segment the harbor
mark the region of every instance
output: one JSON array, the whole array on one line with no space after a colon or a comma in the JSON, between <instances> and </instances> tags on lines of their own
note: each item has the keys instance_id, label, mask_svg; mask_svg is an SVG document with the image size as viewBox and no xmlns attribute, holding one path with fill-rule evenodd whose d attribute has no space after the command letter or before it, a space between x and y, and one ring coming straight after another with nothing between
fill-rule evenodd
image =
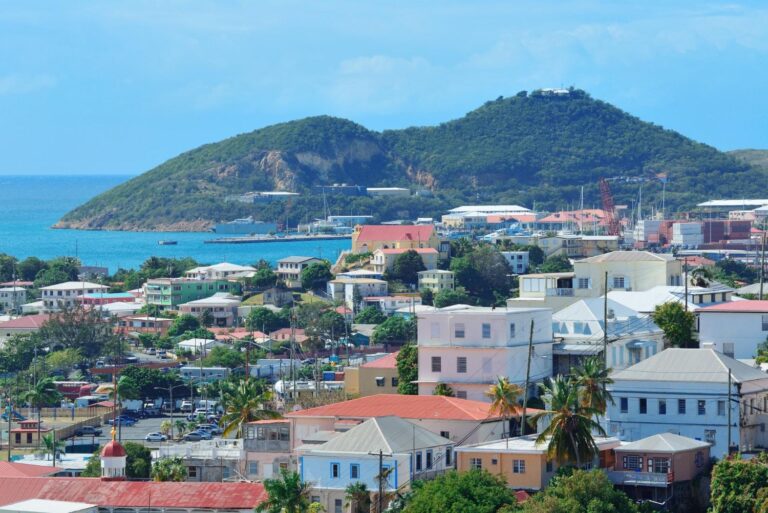
<instances>
[{"instance_id":1,"label":"harbor","mask_svg":"<svg viewBox=\"0 0 768 513\"><path fill-rule=\"evenodd\" d=\"M337 240L351 239L351 234L314 235L296 235L274 236L254 236L232 237L225 237L205 240L204 243L209 244L236 244L259 243L287 242L294 241L314 241Z\"/></svg>"}]
</instances>

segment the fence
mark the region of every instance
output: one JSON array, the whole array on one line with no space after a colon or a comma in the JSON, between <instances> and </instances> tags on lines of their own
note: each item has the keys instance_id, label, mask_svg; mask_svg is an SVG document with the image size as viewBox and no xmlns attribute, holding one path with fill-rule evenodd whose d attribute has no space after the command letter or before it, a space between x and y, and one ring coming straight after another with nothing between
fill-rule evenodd
<instances>
[{"instance_id":1,"label":"fence","mask_svg":"<svg viewBox=\"0 0 768 513\"><path fill-rule=\"evenodd\" d=\"M111 412L110 408L92 406L85 408L41 408L41 417L51 419L65 419L88 418L100 415L105 411ZM22 407L15 410L23 416L30 419L36 419L38 415L38 409L34 407Z\"/></svg>"}]
</instances>

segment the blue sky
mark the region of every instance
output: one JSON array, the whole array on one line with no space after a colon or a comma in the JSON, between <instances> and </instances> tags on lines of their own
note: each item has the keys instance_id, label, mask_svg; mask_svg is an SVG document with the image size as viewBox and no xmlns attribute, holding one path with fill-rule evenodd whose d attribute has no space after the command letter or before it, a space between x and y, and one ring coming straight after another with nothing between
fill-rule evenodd
<instances>
[{"instance_id":1,"label":"blue sky","mask_svg":"<svg viewBox=\"0 0 768 513\"><path fill-rule=\"evenodd\" d=\"M277 122L318 114L343 116L376 130L437 123L457 117L491 99L541 87L574 85L633 114L719 148L768 148L768 2L588 1L418 1L178 1L0 2L0 174L95 173L138 174L185 150Z\"/></svg>"}]
</instances>

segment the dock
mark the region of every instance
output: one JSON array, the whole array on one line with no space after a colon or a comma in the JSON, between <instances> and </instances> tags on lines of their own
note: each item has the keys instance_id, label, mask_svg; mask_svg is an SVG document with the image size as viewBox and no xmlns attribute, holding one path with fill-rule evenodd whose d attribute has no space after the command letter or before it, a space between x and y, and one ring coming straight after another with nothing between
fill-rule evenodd
<instances>
[{"instance_id":1,"label":"dock","mask_svg":"<svg viewBox=\"0 0 768 513\"><path fill-rule=\"evenodd\" d=\"M256 243L293 242L291 241L313 241L334 240L351 239L351 235L342 234L344 235L288 235L281 237L249 236L241 237L225 237L206 240L203 243L210 244L233 244Z\"/></svg>"}]
</instances>

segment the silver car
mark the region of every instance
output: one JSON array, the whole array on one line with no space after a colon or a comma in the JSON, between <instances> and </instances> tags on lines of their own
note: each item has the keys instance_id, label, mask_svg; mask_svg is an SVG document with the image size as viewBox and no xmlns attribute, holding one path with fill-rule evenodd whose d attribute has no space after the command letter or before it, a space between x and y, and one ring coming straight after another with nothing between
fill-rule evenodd
<instances>
[{"instance_id":1,"label":"silver car","mask_svg":"<svg viewBox=\"0 0 768 513\"><path fill-rule=\"evenodd\" d=\"M153 433L148 433L145 437L145 441L154 442L162 442L167 441L167 436L159 432L151 432Z\"/></svg>"}]
</instances>

